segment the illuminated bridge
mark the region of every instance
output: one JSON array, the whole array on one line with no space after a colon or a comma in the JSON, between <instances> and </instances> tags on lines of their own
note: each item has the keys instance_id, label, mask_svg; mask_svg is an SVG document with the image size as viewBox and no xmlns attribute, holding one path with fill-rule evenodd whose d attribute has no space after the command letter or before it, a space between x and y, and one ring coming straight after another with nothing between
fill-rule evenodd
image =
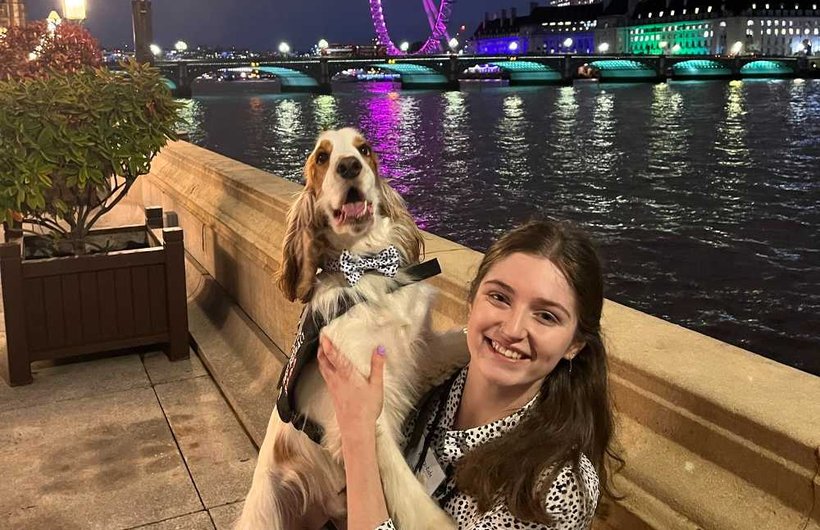
<instances>
[{"instance_id":1,"label":"illuminated bridge","mask_svg":"<svg viewBox=\"0 0 820 530\"><path fill-rule=\"evenodd\" d=\"M334 76L349 69L376 69L400 75L402 88L427 88L458 89L460 79L465 78L468 69L478 66L489 66L513 85L571 83L574 78L592 76L604 81L662 81L668 79L773 77L816 77L820 71L816 62L797 57L760 58L746 57L663 56L563 55L489 56L439 55L372 58L310 58L263 60L256 62L237 60L200 60L156 63L177 95L183 97L190 97L192 82L202 75L223 70L265 72L278 78L283 92L305 91L329 93Z\"/></svg>"}]
</instances>

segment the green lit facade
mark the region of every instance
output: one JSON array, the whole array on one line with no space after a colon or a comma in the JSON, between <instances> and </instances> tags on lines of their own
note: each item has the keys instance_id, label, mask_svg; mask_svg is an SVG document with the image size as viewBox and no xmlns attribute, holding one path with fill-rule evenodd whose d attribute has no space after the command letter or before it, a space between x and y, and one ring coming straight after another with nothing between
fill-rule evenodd
<instances>
[{"instance_id":1,"label":"green lit facade","mask_svg":"<svg viewBox=\"0 0 820 530\"><path fill-rule=\"evenodd\" d=\"M658 55L663 54L702 55L720 53L725 44L725 38L715 37L714 21L704 20L694 20L690 21L672 22L654 24L649 24L629 27L626 31L625 47L624 52L631 54Z\"/></svg>"}]
</instances>

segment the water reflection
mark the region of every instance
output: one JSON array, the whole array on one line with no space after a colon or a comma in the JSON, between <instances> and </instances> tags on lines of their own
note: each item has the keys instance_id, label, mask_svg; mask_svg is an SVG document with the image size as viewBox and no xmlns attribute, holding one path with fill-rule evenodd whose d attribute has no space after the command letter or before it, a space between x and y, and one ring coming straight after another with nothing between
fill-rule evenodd
<instances>
[{"instance_id":1,"label":"water reflection","mask_svg":"<svg viewBox=\"0 0 820 530\"><path fill-rule=\"evenodd\" d=\"M338 119L338 109L335 96L329 95L319 95L314 98L313 103L314 119L319 129L324 130L339 128L340 126Z\"/></svg>"},{"instance_id":2,"label":"water reflection","mask_svg":"<svg viewBox=\"0 0 820 530\"><path fill-rule=\"evenodd\" d=\"M729 82L727 89L726 104L724 108L725 116L718 124L718 133L715 148L718 155L718 162L721 166L734 167L742 167L748 165L749 151L746 142L747 127L745 120L744 82L736 80Z\"/></svg>"},{"instance_id":3,"label":"water reflection","mask_svg":"<svg viewBox=\"0 0 820 530\"><path fill-rule=\"evenodd\" d=\"M199 100L191 99L177 100L182 106L179 112L180 117L180 121L178 125L178 130L187 134L190 142L199 144L204 143L207 139L206 129L203 125L204 115L203 106Z\"/></svg>"},{"instance_id":4,"label":"water reflection","mask_svg":"<svg viewBox=\"0 0 820 530\"><path fill-rule=\"evenodd\" d=\"M299 161L296 166L287 173L281 175L294 180L300 180L302 172L302 166L310 150L305 148L304 138L317 136L312 130L309 134L305 128L304 107L306 101L305 97L298 100L288 98L279 100L275 104L273 110L273 124L268 127L277 136L277 141L273 146L269 143L265 145L268 163L273 163L277 157L283 157L288 160Z\"/></svg>"}]
</instances>

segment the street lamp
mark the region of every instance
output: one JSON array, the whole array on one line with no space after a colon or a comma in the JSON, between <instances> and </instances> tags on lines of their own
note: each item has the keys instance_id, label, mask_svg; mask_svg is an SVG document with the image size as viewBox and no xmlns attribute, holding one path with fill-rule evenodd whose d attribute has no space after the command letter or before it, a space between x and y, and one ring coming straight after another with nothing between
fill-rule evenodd
<instances>
[{"instance_id":1,"label":"street lamp","mask_svg":"<svg viewBox=\"0 0 820 530\"><path fill-rule=\"evenodd\" d=\"M400 44L400 49L401 51L406 53L409 49L410 45L409 42L405 41Z\"/></svg>"},{"instance_id":2,"label":"street lamp","mask_svg":"<svg viewBox=\"0 0 820 530\"><path fill-rule=\"evenodd\" d=\"M50 34L54 34L56 30L57 26L59 26L62 21L60 17L56 12L52 10L47 18L47 29Z\"/></svg>"},{"instance_id":3,"label":"street lamp","mask_svg":"<svg viewBox=\"0 0 820 530\"><path fill-rule=\"evenodd\" d=\"M318 46L319 50L326 50L329 46L329 42L325 39L320 39L318 42Z\"/></svg>"},{"instance_id":4,"label":"street lamp","mask_svg":"<svg viewBox=\"0 0 820 530\"><path fill-rule=\"evenodd\" d=\"M454 50L459 46L459 41L454 37L449 40L448 44L451 49Z\"/></svg>"},{"instance_id":5,"label":"street lamp","mask_svg":"<svg viewBox=\"0 0 820 530\"><path fill-rule=\"evenodd\" d=\"M740 41L736 41L733 45L731 49L731 53L734 55L739 55L743 47L743 43Z\"/></svg>"},{"instance_id":6,"label":"street lamp","mask_svg":"<svg viewBox=\"0 0 820 530\"><path fill-rule=\"evenodd\" d=\"M508 46L508 50L511 52L515 52L518 50L519 46L518 42L514 41L512 42L510 42Z\"/></svg>"},{"instance_id":7,"label":"street lamp","mask_svg":"<svg viewBox=\"0 0 820 530\"><path fill-rule=\"evenodd\" d=\"M180 53L186 51L188 48L188 44L183 41L180 40L175 43L174 47L176 51Z\"/></svg>"},{"instance_id":8,"label":"street lamp","mask_svg":"<svg viewBox=\"0 0 820 530\"><path fill-rule=\"evenodd\" d=\"M73 21L83 21L86 17L86 4L85 0L64 0L63 5L64 18Z\"/></svg>"},{"instance_id":9,"label":"street lamp","mask_svg":"<svg viewBox=\"0 0 820 530\"><path fill-rule=\"evenodd\" d=\"M606 53L608 52L610 47L609 43L604 42L599 45L598 50L601 53Z\"/></svg>"},{"instance_id":10,"label":"street lamp","mask_svg":"<svg viewBox=\"0 0 820 530\"><path fill-rule=\"evenodd\" d=\"M156 44L150 44L149 48L151 52L154 56L159 56L162 52L161 47Z\"/></svg>"},{"instance_id":11,"label":"street lamp","mask_svg":"<svg viewBox=\"0 0 820 530\"><path fill-rule=\"evenodd\" d=\"M290 47L286 42L282 42L281 44L280 42L278 49L281 54L287 55L290 51Z\"/></svg>"}]
</instances>

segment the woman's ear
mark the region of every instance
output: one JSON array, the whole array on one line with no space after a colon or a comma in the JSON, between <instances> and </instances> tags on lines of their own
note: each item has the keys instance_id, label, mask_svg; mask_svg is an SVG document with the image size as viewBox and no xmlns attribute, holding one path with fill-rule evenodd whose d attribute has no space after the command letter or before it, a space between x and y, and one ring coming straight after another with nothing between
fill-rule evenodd
<instances>
[{"instance_id":1,"label":"woman's ear","mask_svg":"<svg viewBox=\"0 0 820 530\"><path fill-rule=\"evenodd\" d=\"M565 353L563 358L570 361L586 346L586 342L581 340L576 340L578 341L573 342Z\"/></svg>"},{"instance_id":2,"label":"woman's ear","mask_svg":"<svg viewBox=\"0 0 820 530\"><path fill-rule=\"evenodd\" d=\"M290 301L298 299L303 302L308 302L318 267L318 253L315 247L316 225L315 198L310 188L305 188L299 195L289 210L286 223L287 227L283 245L277 284L285 297Z\"/></svg>"}]
</instances>

